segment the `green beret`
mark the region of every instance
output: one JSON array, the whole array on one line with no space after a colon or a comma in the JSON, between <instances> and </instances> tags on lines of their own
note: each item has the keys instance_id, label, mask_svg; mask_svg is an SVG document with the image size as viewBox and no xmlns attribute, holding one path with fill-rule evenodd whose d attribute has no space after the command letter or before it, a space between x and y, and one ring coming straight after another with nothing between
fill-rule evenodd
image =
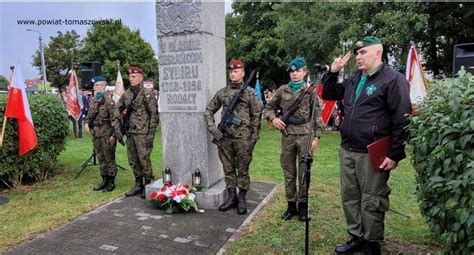
<instances>
[{"instance_id":1,"label":"green beret","mask_svg":"<svg viewBox=\"0 0 474 255\"><path fill-rule=\"evenodd\" d=\"M378 44L382 44L382 41L378 38L374 36L366 36L360 41L356 42L354 49L354 55L360 49L365 47Z\"/></svg>"},{"instance_id":2,"label":"green beret","mask_svg":"<svg viewBox=\"0 0 474 255\"><path fill-rule=\"evenodd\" d=\"M106 81L105 77L101 76L96 76L91 79L91 83L94 84L94 83L102 81Z\"/></svg>"},{"instance_id":3,"label":"green beret","mask_svg":"<svg viewBox=\"0 0 474 255\"><path fill-rule=\"evenodd\" d=\"M297 57L291 61L288 66L287 71L287 72L294 71L298 70L306 66L306 63L304 58L302 57Z\"/></svg>"}]
</instances>

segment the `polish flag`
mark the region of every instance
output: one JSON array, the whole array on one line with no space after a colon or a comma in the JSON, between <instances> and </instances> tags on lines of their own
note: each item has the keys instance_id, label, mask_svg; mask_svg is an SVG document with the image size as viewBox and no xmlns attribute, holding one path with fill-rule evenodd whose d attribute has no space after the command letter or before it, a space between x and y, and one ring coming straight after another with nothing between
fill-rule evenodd
<instances>
[{"instance_id":1,"label":"polish flag","mask_svg":"<svg viewBox=\"0 0 474 255\"><path fill-rule=\"evenodd\" d=\"M410 85L410 99L412 104L416 104L423 100L423 99L427 94L427 89L429 88L429 84L425 76L422 68L420 62L418 55L414 46L412 46L409 52L407 61L406 78Z\"/></svg>"},{"instance_id":2,"label":"polish flag","mask_svg":"<svg viewBox=\"0 0 474 255\"><path fill-rule=\"evenodd\" d=\"M68 89L67 88L66 103L66 108L69 115L73 117L77 120L79 119L81 110L80 105L78 98L78 88L77 90L78 83L76 74L74 70L71 71L71 72Z\"/></svg>"},{"instance_id":3,"label":"polish flag","mask_svg":"<svg viewBox=\"0 0 474 255\"><path fill-rule=\"evenodd\" d=\"M37 139L28 101L26 93L25 86L21 71L19 67L15 65L14 71L12 77L12 81L9 90L5 113L5 117L14 118L18 119L19 147L19 155L23 155L34 148L37 144Z\"/></svg>"}]
</instances>

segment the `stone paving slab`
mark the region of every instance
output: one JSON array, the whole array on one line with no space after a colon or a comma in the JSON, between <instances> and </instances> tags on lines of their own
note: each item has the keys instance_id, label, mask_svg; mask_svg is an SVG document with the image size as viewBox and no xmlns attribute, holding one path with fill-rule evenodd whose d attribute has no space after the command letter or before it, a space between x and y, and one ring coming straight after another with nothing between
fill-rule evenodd
<instances>
[{"instance_id":1,"label":"stone paving slab","mask_svg":"<svg viewBox=\"0 0 474 255\"><path fill-rule=\"evenodd\" d=\"M138 197L120 198L96 209L84 215L56 230L24 243L7 251L7 255L22 254L164 254L211 254L222 253L238 237L242 227L250 221L275 192L277 185L273 183L257 182L252 182L247 194L248 200L248 215L238 215L235 209L225 212L221 212L217 210L207 210L203 213L184 213L167 215L161 210L149 207L144 200Z\"/></svg>"}]
</instances>

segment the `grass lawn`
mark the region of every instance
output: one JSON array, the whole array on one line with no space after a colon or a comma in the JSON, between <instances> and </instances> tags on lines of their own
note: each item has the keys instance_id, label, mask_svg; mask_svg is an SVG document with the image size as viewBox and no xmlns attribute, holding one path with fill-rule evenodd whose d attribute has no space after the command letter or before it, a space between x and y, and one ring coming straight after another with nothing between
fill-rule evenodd
<instances>
[{"instance_id":1,"label":"grass lawn","mask_svg":"<svg viewBox=\"0 0 474 255\"><path fill-rule=\"evenodd\" d=\"M49 180L29 186L21 186L9 191L0 192L0 195L9 197L10 202L0 207L0 252L27 239L56 228L81 215L105 203L123 195L135 182L127 160L125 147L117 146L117 163L128 170L119 170L116 182L117 188L112 192L105 193L92 191L92 187L99 182L98 166L88 167L77 180L73 180L83 161L91 155L92 149L91 137L86 134L84 139L68 138L67 148L58 159L62 170ZM245 232L229 250L229 254L301 254L304 249L304 225L295 219L288 222L282 222L279 217L286 208L286 203L284 198L283 175L279 162L280 146L280 135L278 131L265 129L266 125L262 125L261 139L256 146L250 172L252 180L276 182L280 185L277 193L258 215L247 227ZM326 131L323 135L313 167L310 194L310 203L312 218L310 225L310 254L330 253L336 244L346 241L345 223L340 203L339 164L337 153L340 139L337 132ZM389 243L388 250L396 252L435 252L441 249L429 235L427 226L420 215L415 195L415 183L414 170L406 158L393 173L389 182L392 189L391 208L411 217L407 219L391 212L387 213L386 226L386 238ZM156 178L160 176L162 168L161 145L161 138L158 131L152 158Z\"/></svg>"}]
</instances>

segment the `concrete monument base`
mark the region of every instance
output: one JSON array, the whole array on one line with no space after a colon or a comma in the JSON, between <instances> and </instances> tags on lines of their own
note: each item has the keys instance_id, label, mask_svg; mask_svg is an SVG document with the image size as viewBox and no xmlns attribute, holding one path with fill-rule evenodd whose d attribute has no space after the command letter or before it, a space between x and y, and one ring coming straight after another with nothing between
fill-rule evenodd
<instances>
[{"instance_id":1,"label":"concrete monument base","mask_svg":"<svg viewBox=\"0 0 474 255\"><path fill-rule=\"evenodd\" d=\"M196 192L196 202L199 209L217 209L224 201L227 197L227 192L225 192L225 181L222 179L216 183L211 187L199 192ZM159 192L163 185L163 180L159 179L145 186L145 191L147 199L153 191Z\"/></svg>"}]
</instances>

